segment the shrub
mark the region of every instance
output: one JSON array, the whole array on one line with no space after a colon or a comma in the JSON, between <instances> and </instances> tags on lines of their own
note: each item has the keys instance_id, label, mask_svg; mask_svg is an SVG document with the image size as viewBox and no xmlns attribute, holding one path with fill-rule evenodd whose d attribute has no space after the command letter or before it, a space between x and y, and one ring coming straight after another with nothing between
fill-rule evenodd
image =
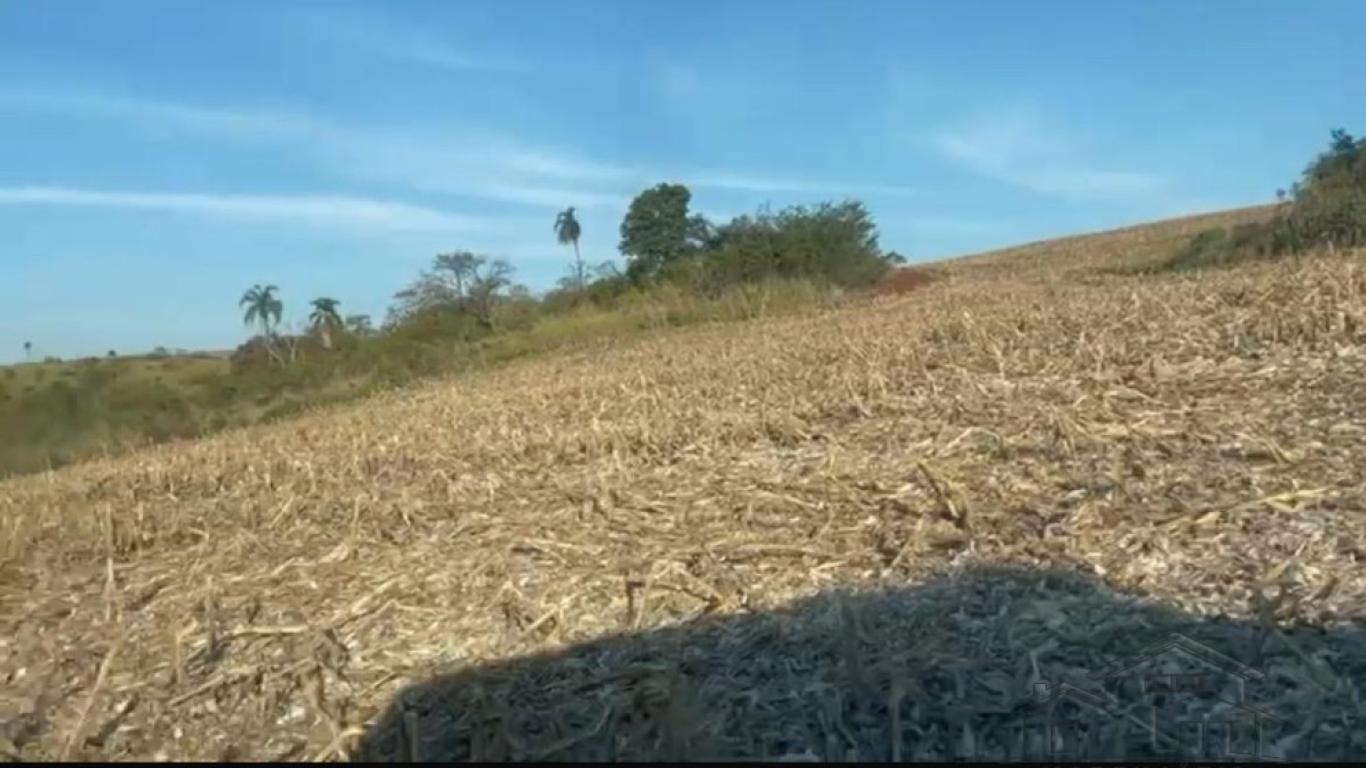
<instances>
[{"instance_id":1,"label":"shrub","mask_svg":"<svg viewBox=\"0 0 1366 768\"><path fill-rule=\"evenodd\" d=\"M776 215L762 211L753 216L743 216L718 229L714 249L707 253L708 276L714 289L730 285L775 279L808 279L844 287L863 287L876 284L891 266L878 247L875 224L861 203L850 201L838 205L825 203L811 209L799 206L789 208Z\"/></svg>"},{"instance_id":2,"label":"shrub","mask_svg":"<svg viewBox=\"0 0 1366 768\"><path fill-rule=\"evenodd\" d=\"M1229 230L1222 228L1202 231L1159 266L1159 270L1183 270L1223 266L1248 260L1273 258L1325 245L1348 248L1366 245L1366 139L1354 139L1343 130L1334 130L1329 150L1317 157L1304 171L1302 181L1293 185L1289 201L1284 203L1274 218L1268 222L1245 224Z\"/></svg>"},{"instance_id":3,"label":"shrub","mask_svg":"<svg viewBox=\"0 0 1366 768\"><path fill-rule=\"evenodd\" d=\"M1164 266L1167 270L1180 271L1210 266L1226 262L1231 249L1231 241L1228 230L1223 227L1201 231L1166 262Z\"/></svg>"},{"instance_id":4,"label":"shrub","mask_svg":"<svg viewBox=\"0 0 1366 768\"><path fill-rule=\"evenodd\" d=\"M527 293L518 292L501 301L493 309L493 324L500 332L517 331L524 331L533 325L539 313L539 306L537 301Z\"/></svg>"}]
</instances>

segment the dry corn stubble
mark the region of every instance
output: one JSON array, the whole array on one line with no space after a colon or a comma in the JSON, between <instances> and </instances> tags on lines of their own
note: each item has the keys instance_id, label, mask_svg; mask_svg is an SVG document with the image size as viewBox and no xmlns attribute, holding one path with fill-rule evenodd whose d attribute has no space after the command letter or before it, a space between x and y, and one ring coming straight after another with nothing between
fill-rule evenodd
<instances>
[{"instance_id":1,"label":"dry corn stubble","mask_svg":"<svg viewBox=\"0 0 1366 768\"><path fill-rule=\"evenodd\" d=\"M1291 620L1324 623L1361 616L1366 515L1366 269L1360 253L1332 254L1192 276L1126 277L1097 269L1150 260L1201 222L1182 221L946 263L932 285L809 315L673 331L597 356L560 354L428 385L294 420L0 483L0 752L29 758L334 759L351 753L403 684L462 669L452 685L419 688L399 727L378 729L368 748L381 757L916 757L916 742L889 733L950 734L959 746L1001 738L957 708L935 704L951 694L978 707L1007 706L1031 681L1096 664L1138 630L1220 613L1255 629L1258 660L1307 679L1340 680L1312 701L1303 690L1276 703L1287 716L1325 718L1363 681L1361 653L1285 630ZM1045 576L935 579L968 562L1087 572L1150 601L1143 605ZM852 588L854 609L828 609L821 593ZM920 590L888 607L871 588ZM587 642L568 657L537 656Z\"/></svg>"}]
</instances>

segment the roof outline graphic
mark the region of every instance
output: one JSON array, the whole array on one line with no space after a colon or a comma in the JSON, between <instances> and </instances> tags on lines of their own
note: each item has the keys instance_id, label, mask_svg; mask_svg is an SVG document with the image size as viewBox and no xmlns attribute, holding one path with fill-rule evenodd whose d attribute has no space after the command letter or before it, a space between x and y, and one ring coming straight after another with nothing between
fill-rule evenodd
<instances>
[{"instance_id":1,"label":"roof outline graphic","mask_svg":"<svg viewBox=\"0 0 1366 768\"><path fill-rule=\"evenodd\" d=\"M1219 695L1211 702L1219 712L1190 717L1191 712L1176 722L1201 723L1201 744L1211 728L1223 725L1233 728L1235 723L1252 721L1256 723L1258 746L1253 754L1229 753L1234 756L1274 762L1285 762L1285 756L1266 752L1261 740L1263 726L1285 725L1287 721L1261 707L1246 701L1246 685L1248 681L1261 681L1266 679L1264 674L1180 633L1173 633L1168 638L1087 676L1092 683L1100 683L1134 673L1146 664L1163 655L1173 653L1192 660L1219 674L1237 678L1236 698ZM1142 729L1152 731L1153 737L1172 743L1173 737L1166 727L1135 720L1135 712L1112 692L1103 688L1097 691L1064 681L1050 682L1040 681L1033 684L1033 702L1036 707L1067 700L1097 716L1130 721Z\"/></svg>"},{"instance_id":2,"label":"roof outline graphic","mask_svg":"<svg viewBox=\"0 0 1366 768\"><path fill-rule=\"evenodd\" d=\"M1123 707L1120 701L1105 691L1097 692L1091 691L1066 682L1054 684L1045 682L1036 682L1034 686L1035 696L1032 702L1036 705L1044 705L1054 700L1066 699L1111 717L1120 717L1124 715ZM1259 717L1276 722L1286 722L1281 718L1256 705L1220 698L1217 700L1232 707L1252 713Z\"/></svg>"},{"instance_id":3,"label":"roof outline graphic","mask_svg":"<svg viewBox=\"0 0 1366 768\"><path fill-rule=\"evenodd\" d=\"M1266 678L1263 673L1206 646L1180 633L1174 633L1165 640L1148 647L1124 660L1115 662L1106 668L1090 674L1092 680L1105 680L1127 674L1146 663L1168 652L1177 651L1197 661L1248 681L1261 681Z\"/></svg>"},{"instance_id":4,"label":"roof outline graphic","mask_svg":"<svg viewBox=\"0 0 1366 768\"><path fill-rule=\"evenodd\" d=\"M1041 681L1034 683L1035 705L1043 705L1056 700L1070 700L1081 706L1086 707L1112 718L1121 716L1121 707L1119 702L1106 692L1095 692L1084 689L1067 682L1051 683Z\"/></svg>"},{"instance_id":5,"label":"roof outline graphic","mask_svg":"<svg viewBox=\"0 0 1366 768\"><path fill-rule=\"evenodd\" d=\"M1169 746L1174 742L1178 745L1183 743L1182 739L1138 719L1117 700L1107 692L1096 693L1066 682L1053 684L1041 681L1034 683L1035 696L1033 702L1037 708L1058 701L1067 700L1098 715L1115 720L1125 720L1152 734L1153 738L1161 737ZM1287 721L1259 707L1239 701L1231 701L1220 697L1219 701L1233 708L1235 712L1250 714L1258 724L1258 748L1252 753L1232 753L1228 756L1247 758L1270 762L1286 762L1286 756L1263 752L1261 737L1262 723L1284 725ZM1209 716L1185 722L1202 724L1202 735L1210 726L1225 725L1231 726L1238 720L1225 714L1213 717Z\"/></svg>"}]
</instances>

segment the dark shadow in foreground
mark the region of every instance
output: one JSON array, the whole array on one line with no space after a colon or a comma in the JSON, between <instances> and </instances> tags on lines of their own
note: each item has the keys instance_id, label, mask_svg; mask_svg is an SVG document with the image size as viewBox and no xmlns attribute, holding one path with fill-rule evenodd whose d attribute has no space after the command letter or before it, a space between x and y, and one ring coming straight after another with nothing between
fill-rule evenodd
<instances>
[{"instance_id":1,"label":"dark shadow in foreground","mask_svg":"<svg viewBox=\"0 0 1366 768\"><path fill-rule=\"evenodd\" d=\"M402 690L362 739L355 757L373 761L548 760L1002 760L1345 759L1366 757L1366 724L1358 721L1359 691L1366 687L1366 629L1362 625L1275 627L1262 622L1205 618L1114 592L1096 580L1066 572L994 567L973 569L926 585L867 593L824 593L775 612L701 618L686 624L601 639L552 653L516 658L445 674Z\"/></svg>"}]
</instances>

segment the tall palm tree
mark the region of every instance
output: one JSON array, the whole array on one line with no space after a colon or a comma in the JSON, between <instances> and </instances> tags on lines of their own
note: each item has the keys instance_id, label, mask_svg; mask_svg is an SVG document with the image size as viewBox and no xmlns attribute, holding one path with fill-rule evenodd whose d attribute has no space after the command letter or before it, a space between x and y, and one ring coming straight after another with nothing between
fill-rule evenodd
<instances>
[{"instance_id":1,"label":"tall palm tree","mask_svg":"<svg viewBox=\"0 0 1366 768\"><path fill-rule=\"evenodd\" d=\"M579 250L579 240L581 233L581 226L574 213L575 208L571 206L560 212L555 221L554 228L559 244L572 244L575 255L575 279L577 289L583 289L585 282L584 269Z\"/></svg>"},{"instance_id":2,"label":"tall palm tree","mask_svg":"<svg viewBox=\"0 0 1366 768\"><path fill-rule=\"evenodd\" d=\"M23 345L25 353L25 358L27 362L31 359L32 341L25 341Z\"/></svg>"},{"instance_id":3,"label":"tall palm tree","mask_svg":"<svg viewBox=\"0 0 1366 768\"><path fill-rule=\"evenodd\" d=\"M327 297L320 297L312 301L313 310L309 317L312 329L319 334L325 349L332 349L332 332L343 327L343 321L337 310L340 302L335 299Z\"/></svg>"},{"instance_id":4,"label":"tall palm tree","mask_svg":"<svg viewBox=\"0 0 1366 768\"><path fill-rule=\"evenodd\" d=\"M244 325L259 325L263 336L269 346L272 333L272 325L280 323L283 307L281 300L274 295L279 289L273 285L262 286L258 284L245 292L239 303L239 307L245 307Z\"/></svg>"}]
</instances>

